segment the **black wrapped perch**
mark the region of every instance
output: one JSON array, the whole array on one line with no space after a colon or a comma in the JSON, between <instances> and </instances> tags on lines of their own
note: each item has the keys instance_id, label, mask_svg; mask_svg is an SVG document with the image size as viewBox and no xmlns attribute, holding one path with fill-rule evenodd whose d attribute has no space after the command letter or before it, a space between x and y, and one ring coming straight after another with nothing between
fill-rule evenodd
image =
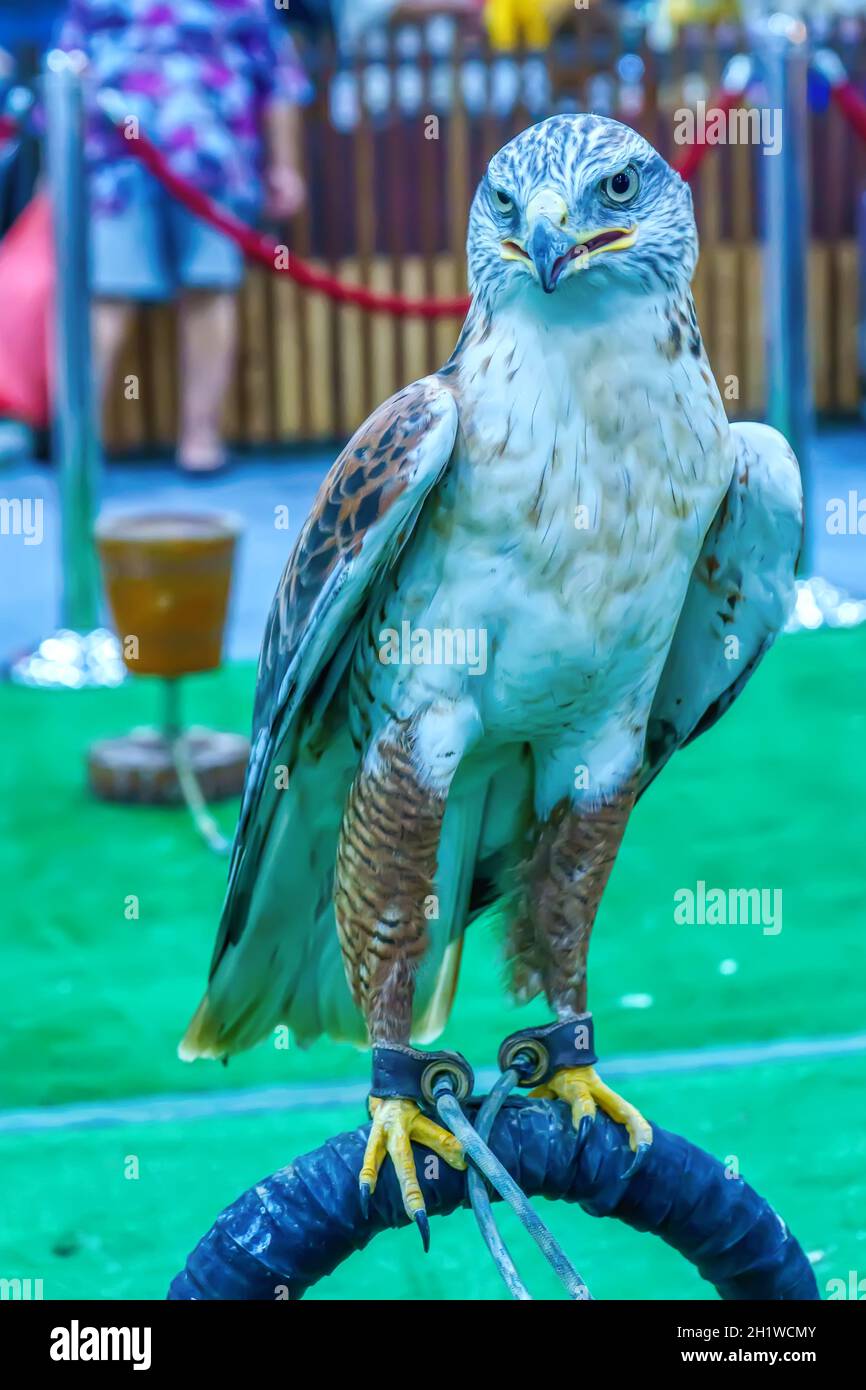
<instances>
[{"instance_id":1,"label":"black wrapped perch","mask_svg":"<svg viewBox=\"0 0 866 1390\"><path fill-rule=\"evenodd\" d=\"M654 1141L641 1167L627 1180L622 1177L631 1157L624 1130L600 1113L583 1140L579 1140L565 1104L512 1097L494 1122L490 1146L527 1195L577 1202L592 1216L614 1216L634 1228L658 1235L697 1267L723 1299L814 1300L819 1297L815 1278L803 1250L774 1210L744 1180L728 1178L721 1163L684 1139L654 1126ZM383 1230L408 1224L392 1167L385 1163L365 1220L359 1203L358 1178L369 1126L339 1135L247 1191L222 1212L171 1284L168 1297L173 1300L274 1300L282 1288L295 1300ZM425 1179L423 1161L417 1168L429 1215L446 1215L467 1202L467 1175L441 1163L436 1180ZM472 1119L476 1104L464 1107Z\"/></svg>"}]
</instances>

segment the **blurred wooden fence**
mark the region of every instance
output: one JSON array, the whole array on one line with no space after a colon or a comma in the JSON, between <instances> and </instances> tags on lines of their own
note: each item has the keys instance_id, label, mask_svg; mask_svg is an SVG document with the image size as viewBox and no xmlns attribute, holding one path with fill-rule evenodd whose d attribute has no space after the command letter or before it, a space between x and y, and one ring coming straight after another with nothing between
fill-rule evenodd
<instances>
[{"instance_id":1,"label":"blurred wooden fence","mask_svg":"<svg viewBox=\"0 0 866 1390\"><path fill-rule=\"evenodd\" d=\"M430 50L417 28L391 32L352 66L335 67L333 54L309 54L318 97L305 114L304 155L311 200L287 237L293 249L343 279L412 295L451 295L465 290L464 241L470 199L489 156L521 128L556 110L593 109L630 121L672 161L681 148L674 143L675 111L711 98L728 57L747 47L736 28L683 30L673 51L656 54L639 34L628 35L580 10L547 54L508 60L492 56L477 36L459 35L446 51ZM251 270L241 297L241 354L225 417L230 439L254 445L345 436L388 394L445 361L457 337L458 321L399 319L340 306L265 271ZM732 417L760 414L765 394L757 173L764 154L753 145L718 146L710 149L693 185L702 250L694 288L703 332L718 381L736 377L740 396L727 402ZM851 412L858 405L856 202L866 183L866 152L834 106L811 111L812 169L811 323L816 405L827 413ZM174 319L170 308L141 310L119 371L140 376L139 401L110 390L106 424L107 445L122 451L169 445L174 437L177 382ZM855 79L866 80L866 24L850 19L826 33Z\"/></svg>"}]
</instances>

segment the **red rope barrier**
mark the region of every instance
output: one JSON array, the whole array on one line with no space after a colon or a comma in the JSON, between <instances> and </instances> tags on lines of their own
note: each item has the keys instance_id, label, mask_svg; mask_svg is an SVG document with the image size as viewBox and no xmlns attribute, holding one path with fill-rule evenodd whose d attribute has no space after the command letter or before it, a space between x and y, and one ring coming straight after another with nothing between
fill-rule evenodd
<instances>
[{"instance_id":1,"label":"red rope barrier","mask_svg":"<svg viewBox=\"0 0 866 1390\"><path fill-rule=\"evenodd\" d=\"M5 144L18 136L20 128L18 122L8 115L0 114L0 145Z\"/></svg>"},{"instance_id":2,"label":"red rope barrier","mask_svg":"<svg viewBox=\"0 0 866 1390\"><path fill-rule=\"evenodd\" d=\"M684 181L688 182L693 179L708 150L715 147L705 140L705 131L701 130L699 137L695 143L687 147L682 156L673 166L680 174ZM712 102L707 104L708 111L725 113L725 115L739 103L744 93L743 90L722 88L713 98Z\"/></svg>"},{"instance_id":3,"label":"red rope barrier","mask_svg":"<svg viewBox=\"0 0 866 1390\"><path fill-rule=\"evenodd\" d=\"M861 138L866 140L866 100L858 89L851 81L839 55L833 49L820 49L813 56L812 65L828 84L832 98Z\"/></svg>"},{"instance_id":4,"label":"red rope barrier","mask_svg":"<svg viewBox=\"0 0 866 1390\"><path fill-rule=\"evenodd\" d=\"M395 316L417 316L430 319L451 316L465 316L471 301L469 297L446 299L425 298L414 300L392 293L380 293L359 285L348 285L317 269L293 254L286 257L287 249L268 236L250 227L173 171L161 150L140 133L128 141L131 151L182 205L224 233L242 249L247 257L277 273L284 273L301 286L324 293L337 302L351 304L369 311L385 312ZM111 114L106 111L113 123L117 124Z\"/></svg>"},{"instance_id":5,"label":"red rope barrier","mask_svg":"<svg viewBox=\"0 0 866 1390\"><path fill-rule=\"evenodd\" d=\"M866 100L850 80L846 79L844 83L831 87L831 94L836 103L860 138L866 141Z\"/></svg>"},{"instance_id":6,"label":"red rope barrier","mask_svg":"<svg viewBox=\"0 0 866 1390\"><path fill-rule=\"evenodd\" d=\"M292 253L287 255L287 248L243 222L185 179L174 172L162 151L140 132L134 137L126 137L130 150L183 206L221 231L237 244L248 258L278 273L286 274L302 287L323 293L336 302L350 304L370 312L383 312L395 316L415 316L427 319L464 316L472 302L470 297L408 299L400 294L375 291L363 286L346 284ZM694 177L710 146L701 133L700 139L686 150L674 167L687 182ZM744 87L721 89L708 107L726 113L742 98ZM118 129L122 123L113 110L115 94L103 94L100 100L105 115Z\"/></svg>"}]
</instances>

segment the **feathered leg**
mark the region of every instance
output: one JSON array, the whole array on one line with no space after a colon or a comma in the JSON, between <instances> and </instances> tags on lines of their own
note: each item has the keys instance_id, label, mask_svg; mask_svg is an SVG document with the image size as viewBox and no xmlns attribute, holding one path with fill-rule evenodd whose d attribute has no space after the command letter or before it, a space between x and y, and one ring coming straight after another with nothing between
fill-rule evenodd
<instances>
[{"instance_id":1,"label":"feathered leg","mask_svg":"<svg viewBox=\"0 0 866 1390\"><path fill-rule=\"evenodd\" d=\"M427 908L433 895L439 840L448 792L461 756L477 733L478 717L473 706L447 701L429 707L410 720L391 722L372 746L349 792L337 851L335 910L346 975L354 998L364 1014L375 1051L377 1043L408 1046L411 1033L415 975L427 945ZM360 1176L362 1202L369 1200L386 1153L390 1154L398 1175L406 1211L418 1225L427 1248L429 1228L409 1142L416 1138L455 1168L466 1167L460 1145L452 1135L423 1115L415 1097L372 1095L370 1101L373 1125Z\"/></svg>"},{"instance_id":2,"label":"feathered leg","mask_svg":"<svg viewBox=\"0 0 866 1390\"><path fill-rule=\"evenodd\" d=\"M519 906L506 944L514 990L518 997L531 998L542 989L557 1014L585 1012L587 1004L587 958L592 927L635 800L636 782L630 781L620 792L594 806L580 806L567 799L558 803L540 828L532 857L522 866Z\"/></svg>"},{"instance_id":3,"label":"feathered leg","mask_svg":"<svg viewBox=\"0 0 866 1390\"><path fill-rule=\"evenodd\" d=\"M521 998L531 998L542 989L560 1021L580 1018L587 1011L587 960L590 938L600 901L610 875L636 795L637 776L630 776L616 791L593 802L576 803L569 797L559 802L541 826L533 855L522 869L520 895L506 946L515 994ZM565 1066L533 1094L564 1099L571 1105L575 1127L593 1120L598 1106L628 1130L631 1147L637 1160L651 1140L651 1129L638 1110L603 1084L592 1066Z\"/></svg>"},{"instance_id":4,"label":"feathered leg","mask_svg":"<svg viewBox=\"0 0 866 1390\"><path fill-rule=\"evenodd\" d=\"M409 721L389 725L358 772L348 796L338 845L335 886L335 910L346 976L355 1001L364 1013L372 1041L409 1043L415 975L428 943L424 901L431 893L447 792L424 782L416 764L417 734Z\"/></svg>"}]
</instances>

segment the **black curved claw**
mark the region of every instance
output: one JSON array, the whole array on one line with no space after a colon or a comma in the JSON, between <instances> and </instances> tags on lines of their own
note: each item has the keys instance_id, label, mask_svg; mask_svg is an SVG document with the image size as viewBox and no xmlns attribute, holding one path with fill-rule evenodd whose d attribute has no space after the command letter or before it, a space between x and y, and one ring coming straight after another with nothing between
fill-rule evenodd
<instances>
[{"instance_id":1,"label":"black curved claw","mask_svg":"<svg viewBox=\"0 0 866 1390\"><path fill-rule=\"evenodd\" d=\"M430 1228L428 1216L425 1210L421 1209L414 1214L413 1219L420 1233L425 1254L429 1253L430 1245Z\"/></svg>"},{"instance_id":2,"label":"black curved claw","mask_svg":"<svg viewBox=\"0 0 866 1390\"><path fill-rule=\"evenodd\" d=\"M577 1130L577 1134L579 1145L585 1143L587 1139L594 1122L595 1115L583 1115L579 1123Z\"/></svg>"},{"instance_id":3,"label":"black curved claw","mask_svg":"<svg viewBox=\"0 0 866 1390\"><path fill-rule=\"evenodd\" d=\"M363 1218L367 1220L369 1216L369 1209L371 1193L370 1185L364 1181L359 1181L359 1197L361 1210Z\"/></svg>"},{"instance_id":4,"label":"black curved claw","mask_svg":"<svg viewBox=\"0 0 866 1390\"><path fill-rule=\"evenodd\" d=\"M623 1179L628 1179L636 1173L644 1161L645 1157L651 1146L648 1142L639 1143L631 1163L622 1175Z\"/></svg>"}]
</instances>

